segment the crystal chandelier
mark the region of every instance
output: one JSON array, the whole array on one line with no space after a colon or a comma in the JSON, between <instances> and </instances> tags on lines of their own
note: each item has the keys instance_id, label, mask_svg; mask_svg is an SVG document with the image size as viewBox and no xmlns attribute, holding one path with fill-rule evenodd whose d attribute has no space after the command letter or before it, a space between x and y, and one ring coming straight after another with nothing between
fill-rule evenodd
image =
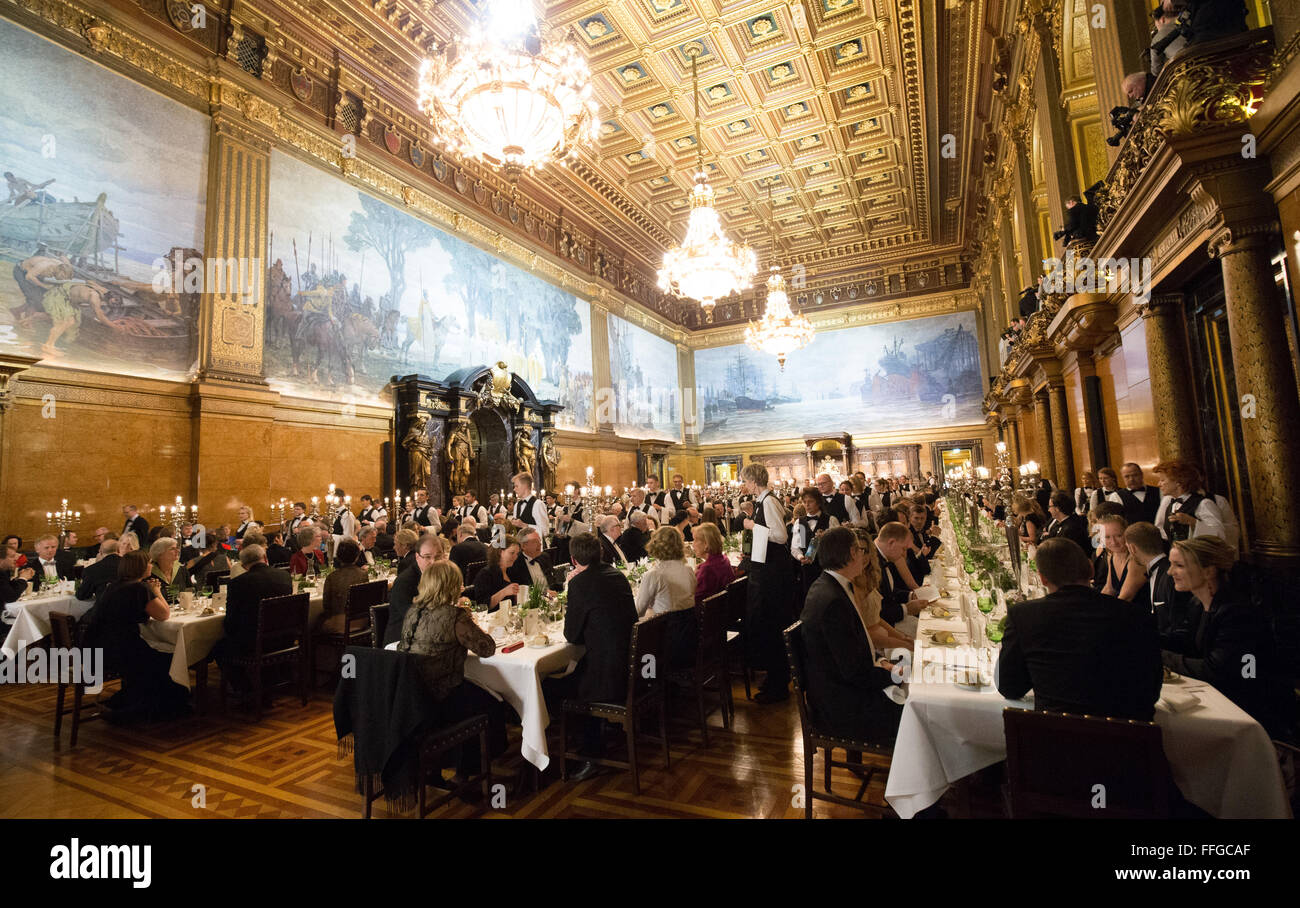
<instances>
[{"instance_id":1,"label":"crystal chandelier","mask_svg":"<svg viewBox=\"0 0 1300 908\"><path fill-rule=\"evenodd\" d=\"M596 138L598 109L593 97L591 73L579 50L556 34L542 40L530 0L493 0L488 24L477 24L455 43L444 47L438 57L424 61L419 74L419 108L428 115L441 143L463 157L476 158L503 169L508 181L515 184L524 170L576 156L578 145Z\"/></svg>"},{"instance_id":2,"label":"crystal chandelier","mask_svg":"<svg viewBox=\"0 0 1300 908\"><path fill-rule=\"evenodd\" d=\"M776 356L782 372L788 355L810 343L814 336L814 329L806 317L792 311L779 265L774 261L770 268L770 275L766 283L768 294L764 313L760 321L749 321L745 331L745 342L751 349ZM776 258L775 206L771 204L771 190L769 186L769 201L772 212L773 259Z\"/></svg>"},{"instance_id":3,"label":"crystal chandelier","mask_svg":"<svg viewBox=\"0 0 1300 908\"><path fill-rule=\"evenodd\" d=\"M755 253L748 247L730 241L724 233L719 215L713 206L714 194L704 169L701 143L697 59L703 51L703 45L694 42L682 51L691 59L693 93L695 97L695 142L697 154L697 169L690 197L691 207L686 235L683 244L668 251L658 275L659 289L678 296L697 300L704 311L706 322L712 322L712 310L717 300L729 296L749 287L757 268Z\"/></svg>"}]
</instances>

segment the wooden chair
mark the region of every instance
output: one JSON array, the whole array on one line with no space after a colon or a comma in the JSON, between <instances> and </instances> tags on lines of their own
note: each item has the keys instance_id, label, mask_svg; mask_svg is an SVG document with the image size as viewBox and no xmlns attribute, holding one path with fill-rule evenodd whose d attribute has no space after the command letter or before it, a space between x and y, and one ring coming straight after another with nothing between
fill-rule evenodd
<instances>
[{"instance_id":1,"label":"wooden chair","mask_svg":"<svg viewBox=\"0 0 1300 908\"><path fill-rule=\"evenodd\" d=\"M1175 789L1163 747L1161 728L1154 723L1008 708L1003 713L1007 755L1007 808L1012 818L1041 817L1108 818L1115 819L1171 817Z\"/></svg>"},{"instance_id":2,"label":"wooden chair","mask_svg":"<svg viewBox=\"0 0 1300 908\"><path fill-rule=\"evenodd\" d=\"M76 747L80 723L103 717L98 709L94 714L86 716L84 721L81 712L85 685L80 681L64 681L61 677L58 682L54 735L57 744L60 740L63 717L70 711L72 715L70 746ZM54 647L67 651L80 647L80 642L75 619L66 613L50 612L49 617L51 625L51 640ZM64 707L67 687L73 688L73 705L69 708ZM116 674L106 672L102 683L106 685L109 681L119 679Z\"/></svg>"},{"instance_id":3,"label":"wooden chair","mask_svg":"<svg viewBox=\"0 0 1300 908\"><path fill-rule=\"evenodd\" d=\"M477 574L486 566L487 562L484 560L482 561L470 562L467 567L464 581L467 587L472 587Z\"/></svg>"},{"instance_id":4,"label":"wooden chair","mask_svg":"<svg viewBox=\"0 0 1300 908\"><path fill-rule=\"evenodd\" d=\"M230 569L222 571L215 570L207 571L204 575L204 586L213 589L214 592L220 590L220 588L228 584L230 577Z\"/></svg>"},{"instance_id":5,"label":"wooden chair","mask_svg":"<svg viewBox=\"0 0 1300 908\"><path fill-rule=\"evenodd\" d=\"M366 646L371 643L370 607L386 603L388 594L388 583L382 580L353 584L349 589L345 607L344 630L340 633L318 631L312 637L311 653L313 660L313 672L317 671L316 653L320 646L337 648L341 655L348 645Z\"/></svg>"},{"instance_id":6,"label":"wooden chair","mask_svg":"<svg viewBox=\"0 0 1300 908\"><path fill-rule=\"evenodd\" d=\"M246 669L249 682L247 692L253 696L256 721L261 721L263 708L263 673L265 669L288 665L295 666L301 701L304 706L308 704L310 675L309 624L310 595L306 592L262 599L258 607L257 628L252 653L232 652L228 665ZM206 687L206 662L200 668L198 683ZM226 698L227 679L223 678L220 689L223 706ZM278 684L292 683L284 680Z\"/></svg>"},{"instance_id":7,"label":"wooden chair","mask_svg":"<svg viewBox=\"0 0 1300 908\"><path fill-rule=\"evenodd\" d=\"M887 805L878 805L862 800L876 771L887 771L893 748L869 742L842 738L828 734L817 725L806 685L806 652L802 635L802 622L798 621L784 631L784 637L795 697L798 706L803 742L805 819L813 819L813 799L825 800L881 816L890 811ZM832 787L832 767L844 768L858 775L862 780L856 796L851 799L834 793ZM885 759L885 767L846 760L834 760L834 752L837 748L845 750L847 756L868 754ZM814 785L814 765L818 749L823 751L825 792L817 790Z\"/></svg>"},{"instance_id":8,"label":"wooden chair","mask_svg":"<svg viewBox=\"0 0 1300 908\"><path fill-rule=\"evenodd\" d=\"M661 737L652 739L661 742L665 768L671 766L668 739L665 687L658 671L644 671L649 665L666 666L666 650L667 614L640 621L634 626L629 647L629 667L627 697L623 703L592 701L565 700L562 707L561 720L561 778L567 781L567 763L569 759L587 759L599 765L631 770L635 794L640 794L636 739L641 712L655 708L659 715ZM569 750L568 719L570 714L602 718L622 726L626 734L628 757L626 762L603 758L587 757ZM653 656L653 660L646 660L646 656Z\"/></svg>"},{"instance_id":9,"label":"wooden chair","mask_svg":"<svg viewBox=\"0 0 1300 908\"><path fill-rule=\"evenodd\" d=\"M752 671L744 625L748 599L748 577L739 577L729 583L726 592L726 643L729 655L739 653L741 669L744 681L746 698L752 701Z\"/></svg>"},{"instance_id":10,"label":"wooden chair","mask_svg":"<svg viewBox=\"0 0 1300 908\"><path fill-rule=\"evenodd\" d=\"M424 818L431 812L444 805L461 792L476 785L481 785L484 803L489 801L492 784L492 766L487 740L489 721L487 716L480 714L445 728L438 729L426 735L419 745L418 757L419 787L419 817ZM479 738L480 772L457 784L432 803L427 803L428 781L436 775L441 776L442 755L475 737Z\"/></svg>"},{"instance_id":11,"label":"wooden chair","mask_svg":"<svg viewBox=\"0 0 1300 908\"><path fill-rule=\"evenodd\" d=\"M387 603L370 606L371 630L371 640L374 648L382 648L389 618L389 607Z\"/></svg>"},{"instance_id":12,"label":"wooden chair","mask_svg":"<svg viewBox=\"0 0 1300 908\"><path fill-rule=\"evenodd\" d=\"M716 690L724 728L731 729L734 706L731 695L730 676L727 665L725 636L727 593L725 589L699 602L693 611L697 634L694 665L674 671L670 680L691 688L695 696L700 727L705 747L709 746L707 715L705 708L705 690Z\"/></svg>"}]
</instances>

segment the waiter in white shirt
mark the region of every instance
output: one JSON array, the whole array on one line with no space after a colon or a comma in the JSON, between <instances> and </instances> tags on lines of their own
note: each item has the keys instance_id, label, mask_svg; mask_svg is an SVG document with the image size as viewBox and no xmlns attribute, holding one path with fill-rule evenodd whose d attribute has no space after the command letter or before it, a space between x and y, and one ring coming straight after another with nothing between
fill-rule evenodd
<instances>
[{"instance_id":1,"label":"waiter in white shirt","mask_svg":"<svg viewBox=\"0 0 1300 908\"><path fill-rule=\"evenodd\" d=\"M533 479L530 473L522 472L512 477L513 490L516 500L509 523L517 529L529 526L534 527L544 540L549 531L549 523L544 502L533 493Z\"/></svg>"},{"instance_id":2,"label":"waiter in white shirt","mask_svg":"<svg viewBox=\"0 0 1300 908\"><path fill-rule=\"evenodd\" d=\"M660 525L666 525L677 509L668 493L660 489L658 476L649 476L647 480L647 488L645 500L647 508L652 516L657 520Z\"/></svg>"},{"instance_id":3,"label":"waiter in white shirt","mask_svg":"<svg viewBox=\"0 0 1300 908\"><path fill-rule=\"evenodd\" d=\"M1180 541L1191 537L1209 535L1225 538L1225 529L1220 511L1214 500L1194 492L1200 478L1199 468L1185 461L1165 461L1156 466L1162 498L1156 516L1155 524L1165 538L1174 541Z\"/></svg>"},{"instance_id":4,"label":"waiter in white shirt","mask_svg":"<svg viewBox=\"0 0 1300 908\"><path fill-rule=\"evenodd\" d=\"M673 488L667 493L674 511L684 510L688 506L694 506L699 507L700 502L696 490L685 486L683 476L675 473L672 479Z\"/></svg>"}]
</instances>

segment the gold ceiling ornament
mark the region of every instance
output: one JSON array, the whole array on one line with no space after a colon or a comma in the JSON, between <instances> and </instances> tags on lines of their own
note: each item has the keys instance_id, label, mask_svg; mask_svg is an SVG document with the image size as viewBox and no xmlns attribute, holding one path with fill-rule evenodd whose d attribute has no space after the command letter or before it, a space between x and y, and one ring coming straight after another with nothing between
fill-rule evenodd
<instances>
[{"instance_id":1,"label":"gold ceiling ornament","mask_svg":"<svg viewBox=\"0 0 1300 908\"><path fill-rule=\"evenodd\" d=\"M542 37L530 0L491 0L484 12L484 18L453 44L445 45L438 56L424 61L419 72L418 104L428 116L440 142L463 157L476 158L501 169L513 185L524 172L556 160L563 162L575 158L580 145L594 143L598 135L598 107L593 95L591 73L581 53L561 30Z\"/></svg>"},{"instance_id":2,"label":"gold ceiling ornament","mask_svg":"<svg viewBox=\"0 0 1300 908\"><path fill-rule=\"evenodd\" d=\"M769 203L772 217L771 230L773 242L773 261L770 267L770 275L766 283L768 294L762 319L748 322L744 335L746 345L757 352L767 353L776 356L781 372L789 354L803 348L812 341L815 332L812 325L804 315L792 311L777 256L778 249L775 222L775 211L769 183Z\"/></svg>"},{"instance_id":3,"label":"gold ceiling ornament","mask_svg":"<svg viewBox=\"0 0 1300 908\"><path fill-rule=\"evenodd\" d=\"M714 191L708 181L703 159L697 60L704 51L703 44L692 42L681 51L691 60L692 84L695 103L695 143L697 163L694 185L690 195L690 214L684 242L666 252L658 277L659 289L677 296L697 300L704 312L706 322L712 322L712 312L716 301L749 288L757 269L756 255L750 247L732 242L725 234L717 211L714 207Z\"/></svg>"}]
</instances>

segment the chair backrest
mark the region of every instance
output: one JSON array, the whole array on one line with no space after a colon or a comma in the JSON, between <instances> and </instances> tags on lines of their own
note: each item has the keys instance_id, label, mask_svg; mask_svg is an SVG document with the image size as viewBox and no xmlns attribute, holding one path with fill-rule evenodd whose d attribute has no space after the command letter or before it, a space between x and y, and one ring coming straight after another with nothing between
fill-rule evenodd
<instances>
[{"instance_id":1,"label":"chair backrest","mask_svg":"<svg viewBox=\"0 0 1300 908\"><path fill-rule=\"evenodd\" d=\"M346 610L349 619L360 617L369 617L371 607L386 602L388 590L387 581L378 580L354 584L349 588L347 597Z\"/></svg>"},{"instance_id":2,"label":"chair backrest","mask_svg":"<svg viewBox=\"0 0 1300 908\"><path fill-rule=\"evenodd\" d=\"M486 560L469 562L464 578L467 585L472 586L477 575L487 564Z\"/></svg>"},{"instance_id":3,"label":"chair backrest","mask_svg":"<svg viewBox=\"0 0 1300 908\"><path fill-rule=\"evenodd\" d=\"M388 603L370 606L372 645L376 648L382 648L390 613L390 607Z\"/></svg>"},{"instance_id":4,"label":"chair backrest","mask_svg":"<svg viewBox=\"0 0 1300 908\"><path fill-rule=\"evenodd\" d=\"M633 628L629 649L629 676L627 706L631 712L637 701L655 689L668 671L666 640L668 619L672 613L664 613L638 622Z\"/></svg>"},{"instance_id":5,"label":"chair backrest","mask_svg":"<svg viewBox=\"0 0 1300 908\"><path fill-rule=\"evenodd\" d=\"M818 735L813 719L813 715L807 693L806 674L806 651L802 633L802 621L797 621L783 632L788 663L790 670L794 695L798 708L802 732L805 739Z\"/></svg>"},{"instance_id":6,"label":"chair backrest","mask_svg":"<svg viewBox=\"0 0 1300 908\"><path fill-rule=\"evenodd\" d=\"M724 589L702 600L695 608L699 636L697 647L697 666L703 667L720 663L725 659L725 654L727 615L727 591Z\"/></svg>"},{"instance_id":7,"label":"chair backrest","mask_svg":"<svg viewBox=\"0 0 1300 908\"><path fill-rule=\"evenodd\" d=\"M744 618L747 606L748 588L748 577L740 577L730 582L726 589L727 596L726 614L728 625Z\"/></svg>"},{"instance_id":8,"label":"chair backrest","mask_svg":"<svg viewBox=\"0 0 1300 908\"><path fill-rule=\"evenodd\" d=\"M48 617L51 625L51 638L54 646L63 649L70 649L75 647L74 620L69 614L57 612L50 612Z\"/></svg>"},{"instance_id":9,"label":"chair backrest","mask_svg":"<svg viewBox=\"0 0 1300 908\"><path fill-rule=\"evenodd\" d=\"M306 592L281 596L263 598L259 604L257 632L254 653L256 658L268 652L288 648L296 641L300 646L308 633L310 602L310 595Z\"/></svg>"},{"instance_id":10,"label":"chair backrest","mask_svg":"<svg viewBox=\"0 0 1300 908\"><path fill-rule=\"evenodd\" d=\"M1007 708L1003 714L1007 751L1008 795L1013 816L1045 815L1120 819L1166 817L1170 811L1170 771L1162 746L1161 728L1153 723Z\"/></svg>"},{"instance_id":11,"label":"chair backrest","mask_svg":"<svg viewBox=\"0 0 1300 908\"><path fill-rule=\"evenodd\" d=\"M204 586L217 590L224 586L229 582L230 576L230 571L229 569L222 571L207 571L204 576Z\"/></svg>"}]
</instances>

